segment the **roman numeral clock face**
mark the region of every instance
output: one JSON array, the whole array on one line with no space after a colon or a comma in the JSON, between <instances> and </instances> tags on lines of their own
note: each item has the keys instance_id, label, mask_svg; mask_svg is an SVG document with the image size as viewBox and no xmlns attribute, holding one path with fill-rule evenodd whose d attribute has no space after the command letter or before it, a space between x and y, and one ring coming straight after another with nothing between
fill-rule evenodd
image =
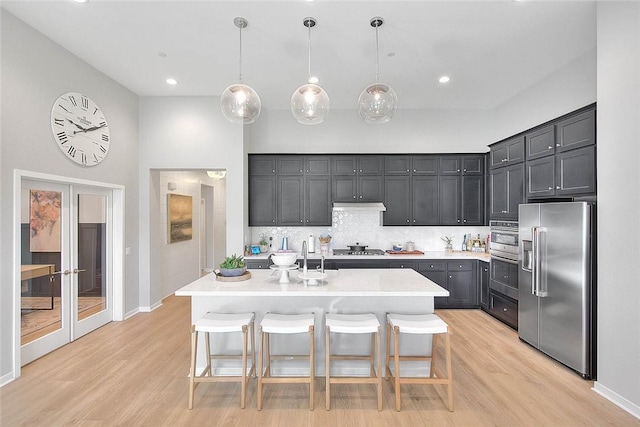
<instances>
[{"instance_id":1,"label":"roman numeral clock face","mask_svg":"<svg viewBox=\"0 0 640 427\"><path fill-rule=\"evenodd\" d=\"M70 159L83 166L94 166L100 163L106 157L110 146L110 134L107 121L102 111L94 101L82 94L75 92L69 92L59 97L54 104L51 113L51 126L54 138L61 151Z\"/></svg>"}]
</instances>

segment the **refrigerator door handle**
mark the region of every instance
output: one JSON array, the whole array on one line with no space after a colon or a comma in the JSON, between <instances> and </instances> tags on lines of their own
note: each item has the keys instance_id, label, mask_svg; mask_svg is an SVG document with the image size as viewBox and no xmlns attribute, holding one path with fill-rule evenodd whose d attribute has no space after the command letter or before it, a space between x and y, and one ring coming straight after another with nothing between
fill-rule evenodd
<instances>
[{"instance_id":1,"label":"refrigerator door handle","mask_svg":"<svg viewBox=\"0 0 640 427\"><path fill-rule=\"evenodd\" d=\"M546 297L547 295L546 277L543 277L542 262L542 251L544 244L544 227L532 227L532 250L533 254L532 273L532 294L539 297Z\"/></svg>"}]
</instances>

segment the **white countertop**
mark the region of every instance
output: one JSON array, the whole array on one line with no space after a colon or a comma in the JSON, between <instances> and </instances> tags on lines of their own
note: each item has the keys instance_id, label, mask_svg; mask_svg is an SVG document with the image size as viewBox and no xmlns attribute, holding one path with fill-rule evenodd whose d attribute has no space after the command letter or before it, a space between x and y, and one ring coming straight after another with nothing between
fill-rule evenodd
<instances>
[{"instance_id":1,"label":"white countertop","mask_svg":"<svg viewBox=\"0 0 640 427\"><path fill-rule=\"evenodd\" d=\"M328 254L325 254L325 259L340 260L355 260L359 259L374 260L413 260L436 259L475 259L489 262L490 257L488 253L476 252L456 251L449 253L442 251L428 251L423 254L414 255L404 254L391 254L387 253L383 255L334 255L331 250ZM256 260L254 261L268 260L270 253L266 252L258 255L247 256L244 258L248 261ZM309 253L308 259L320 259L323 254L317 253ZM302 255L298 252L298 258L301 259Z\"/></svg>"},{"instance_id":2,"label":"white countertop","mask_svg":"<svg viewBox=\"0 0 640 427\"><path fill-rule=\"evenodd\" d=\"M178 296L319 296L426 296L430 297L439 296L448 296L449 292L432 281L411 269L346 269L342 270L326 270L327 277L323 281L323 285L304 285L301 279L297 279L298 271L291 271L291 282L286 284L279 284L280 272L269 270L250 270L252 278L248 280L237 282L224 282L216 280L215 274L211 273L183 287L174 293Z\"/></svg>"}]
</instances>

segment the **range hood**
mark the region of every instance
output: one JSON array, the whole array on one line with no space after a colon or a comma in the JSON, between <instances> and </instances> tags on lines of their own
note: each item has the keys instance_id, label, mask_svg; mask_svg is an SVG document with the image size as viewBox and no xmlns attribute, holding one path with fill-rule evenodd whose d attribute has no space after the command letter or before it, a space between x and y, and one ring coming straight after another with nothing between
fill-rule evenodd
<instances>
[{"instance_id":1,"label":"range hood","mask_svg":"<svg viewBox=\"0 0 640 427\"><path fill-rule=\"evenodd\" d=\"M387 210L384 204L380 202L333 202L333 211L360 211L379 212L383 212Z\"/></svg>"}]
</instances>

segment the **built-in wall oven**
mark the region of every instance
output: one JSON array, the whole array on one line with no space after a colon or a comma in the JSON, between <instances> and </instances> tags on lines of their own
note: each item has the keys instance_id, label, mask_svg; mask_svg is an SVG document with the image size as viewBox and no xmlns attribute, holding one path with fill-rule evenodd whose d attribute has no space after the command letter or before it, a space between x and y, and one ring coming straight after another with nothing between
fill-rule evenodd
<instances>
[{"instance_id":1,"label":"built-in wall oven","mask_svg":"<svg viewBox=\"0 0 640 427\"><path fill-rule=\"evenodd\" d=\"M489 301L489 313L516 329L517 327L518 274L518 221L490 221L490 275L489 286L490 290Z\"/></svg>"}]
</instances>

